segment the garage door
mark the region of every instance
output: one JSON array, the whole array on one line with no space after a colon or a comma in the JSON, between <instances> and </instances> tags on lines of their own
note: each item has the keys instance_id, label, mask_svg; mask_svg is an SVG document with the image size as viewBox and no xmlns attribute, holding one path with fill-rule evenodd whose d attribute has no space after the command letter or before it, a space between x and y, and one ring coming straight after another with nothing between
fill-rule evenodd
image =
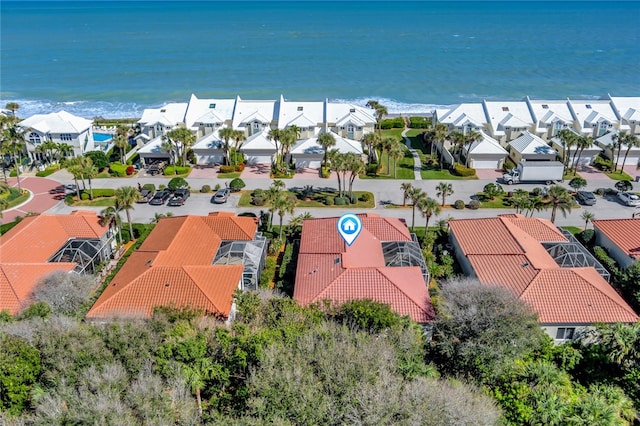
<instances>
[{"instance_id":1,"label":"garage door","mask_svg":"<svg viewBox=\"0 0 640 426\"><path fill-rule=\"evenodd\" d=\"M317 159L317 157L298 157L295 159L296 167L299 168L315 168L319 169L321 167L322 161L321 159Z\"/></svg>"},{"instance_id":2,"label":"garage door","mask_svg":"<svg viewBox=\"0 0 640 426\"><path fill-rule=\"evenodd\" d=\"M498 167L498 161L494 160L474 160L472 166L473 168L478 169L497 169Z\"/></svg>"},{"instance_id":3,"label":"garage door","mask_svg":"<svg viewBox=\"0 0 640 426\"><path fill-rule=\"evenodd\" d=\"M250 164L270 164L272 163L272 159L271 155L252 155L245 153L247 157L247 163Z\"/></svg>"},{"instance_id":4,"label":"garage door","mask_svg":"<svg viewBox=\"0 0 640 426\"><path fill-rule=\"evenodd\" d=\"M208 155L204 155L196 154L196 160L198 165L205 165L222 164L223 162L223 155L217 154Z\"/></svg>"}]
</instances>

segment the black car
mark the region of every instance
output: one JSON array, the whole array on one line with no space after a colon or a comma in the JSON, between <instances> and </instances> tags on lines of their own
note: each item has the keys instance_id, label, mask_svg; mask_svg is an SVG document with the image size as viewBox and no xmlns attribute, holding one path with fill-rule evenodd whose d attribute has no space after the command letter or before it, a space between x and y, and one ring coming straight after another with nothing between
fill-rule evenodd
<instances>
[{"instance_id":1,"label":"black car","mask_svg":"<svg viewBox=\"0 0 640 426\"><path fill-rule=\"evenodd\" d=\"M578 191L575 196L576 200L581 204L583 205L590 206L595 205L596 201L596 199L593 193L588 191Z\"/></svg>"},{"instance_id":2,"label":"black car","mask_svg":"<svg viewBox=\"0 0 640 426\"><path fill-rule=\"evenodd\" d=\"M171 193L169 191L165 190L160 190L162 191L157 191L149 203L149 204L154 205L162 205L171 197Z\"/></svg>"},{"instance_id":3,"label":"black car","mask_svg":"<svg viewBox=\"0 0 640 426\"><path fill-rule=\"evenodd\" d=\"M230 192L229 188L225 188L217 191L214 195L211 200L212 203L221 204L226 203L228 199Z\"/></svg>"},{"instance_id":4,"label":"black car","mask_svg":"<svg viewBox=\"0 0 640 426\"><path fill-rule=\"evenodd\" d=\"M139 203L147 203L152 199L153 195L154 195L152 190L147 189L142 189L140 192L140 196L137 201Z\"/></svg>"},{"instance_id":5,"label":"black car","mask_svg":"<svg viewBox=\"0 0 640 426\"><path fill-rule=\"evenodd\" d=\"M177 189L169 201L167 205L170 206L183 206L187 198L191 195L188 189Z\"/></svg>"}]
</instances>

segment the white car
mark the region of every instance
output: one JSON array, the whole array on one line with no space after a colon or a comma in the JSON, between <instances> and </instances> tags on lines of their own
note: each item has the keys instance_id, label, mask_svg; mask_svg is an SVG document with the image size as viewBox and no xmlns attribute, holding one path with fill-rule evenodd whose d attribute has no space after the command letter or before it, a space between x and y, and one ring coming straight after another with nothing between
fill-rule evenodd
<instances>
[{"instance_id":1,"label":"white car","mask_svg":"<svg viewBox=\"0 0 640 426\"><path fill-rule=\"evenodd\" d=\"M621 202L627 206L634 206L636 207L640 206L640 196L634 193L626 192L619 192L618 194L618 198L619 198Z\"/></svg>"}]
</instances>

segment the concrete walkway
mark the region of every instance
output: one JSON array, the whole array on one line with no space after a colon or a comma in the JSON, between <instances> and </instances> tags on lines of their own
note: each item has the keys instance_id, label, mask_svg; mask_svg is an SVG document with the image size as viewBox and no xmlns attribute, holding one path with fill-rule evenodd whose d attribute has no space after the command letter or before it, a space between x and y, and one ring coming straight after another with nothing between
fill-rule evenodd
<instances>
[{"instance_id":1,"label":"concrete walkway","mask_svg":"<svg viewBox=\"0 0 640 426\"><path fill-rule=\"evenodd\" d=\"M404 140L406 145L413 157L414 161L414 180L422 180L421 175L421 170L422 166L420 158L417 151L411 147L411 141L406 135L409 129L405 129L402 133Z\"/></svg>"}]
</instances>

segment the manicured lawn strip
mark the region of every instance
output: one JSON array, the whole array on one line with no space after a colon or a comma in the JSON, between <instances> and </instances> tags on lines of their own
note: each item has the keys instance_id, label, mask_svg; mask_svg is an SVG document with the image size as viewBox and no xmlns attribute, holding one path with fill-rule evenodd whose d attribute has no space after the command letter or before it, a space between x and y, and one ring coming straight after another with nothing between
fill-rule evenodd
<instances>
[{"instance_id":1,"label":"manicured lawn strip","mask_svg":"<svg viewBox=\"0 0 640 426\"><path fill-rule=\"evenodd\" d=\"M372 193L364 191L353 191L354 195L358 200L356 204L342 205L325 205L323 201L326 196L336 196L337 192L323 191L317 191L314 195L315 199L308 200L308 201L297 199L296 204L296 208L373 208L375 205L375 200ZM253 191L243 191L238 204L239 207L260 207L267 208L270 206L268 202L261 206L255 206L251 204ZM368 201L360 201L359 199L361 195L366 193L370 194ZM295 193L291 191L287 191L288 194L295 196Z\"/></svg>"},{"instance_id":2,"label":"manicured lawn strip","mask_svg":"<svg viewBox=\"0 0 640 426\"><path fill-rule=\"evenodd\" d=\"M414 160L409 150L405 148L405 156L397 162L396 175L396 179L414 179ZM381 159L381 171L375 176L369 176L364 173L360 175L360 179L394 179L393 175L394 169L393 160L392 158L389 165L391 170L387 171L387 162L388 156L386 152L383 152Z\"/></svg>"},{"instance_id":3,"label":"manicured lawn strip","mask_svg":"<svg viewBox=\"0 0 640 426\"><path fill-rule=\"evenodd\" d=\"M23 203L28 200L30 194L28 191L14 198L8 197L7 201L8 201L7 209L8 208L9 209L17 206Z\"/></svg>"},{"instance_id":4,"label":"manicured lawn strip","mask_svg":"<svg viewBox=\"0 0 640 426\"><path fill-rule=\"evenodd\" d=\"M218 173L217 178L224 179L230 179L237 178L241 176L241 172L233 172L229 173Z\"/></svg>"},{"instance_id":5,"label":"manicured lawn strip","mask_svg":"<svg viewBox=\"0 0 640 426\"><path fill-rule=\"evenodd\" d=\"M423 180L478 180L477 176L465 177L458 176L451 174L449 170L447 169L440 170L440 167L437 165L429 165L423 163L421 172L421 176Z\"/></svg>"},{"instance_id":6,"label":"manicured lawn strip","mask_svg":"<svg viewBox=\"0 0 640 426\"><path fill-rule=\"evenodd\" d=\"M604 172L610 179L618 181L622 181L624 180L631 181L633 180L631 176L626 173L626 172L622 171L622 174L619 169L618 171L612 171Z\"/></svg>"},{"instance_id":7,"label":"manicured lawn strip","mask_svg":"<svg viewBox=\"0 0 640 426\"><path fill-rule=\"evenodd\" d=\"M423 133L425 132L425 129L409 129L406 134L406 136L410 138L410 139L418 137ZM422 139L421 136L420 139Z\"/></svg>"},{"instance_id":8,"label":"manicured lawn strip","mask_svg":"<svg viewBox=\"0 0 640 426\"><path fill-rule=\"evenodd\" d=\"M562 229L569 231L572 235L576 235L581 233L583 230L583 228L572 226L563 226Z\"/></svg>"},{"instance_id":9,"label":"manicured lawn strip","mask_svg":"<svg viewBox=\"0 0 640 426\"><path fill-rule=\"evenodd\" d=\"M563 180L566 180L567 182L574 178L578 177L582 177L579 173L575 173L574 175L573 171L566 171L563 175Z\"/></svg>"},{"instance_id":10,"label":"manicured lawn strip","mask_svg":"<svg viewBox=\"0 0 640 426\"><path fill-rule=\"evenodd\" d=\"M381 130L380 134L382 139L388 138L389 137L393 137L402 141L403 141L402 134L403 130L405 129L398 128L395 128L391 129Z\"/></svg>"},{"instance_id":11,"label":"manicured lawn strip","mask_svg":"<svg viewBox=\"0 0 640 426\"><path fill-rule=\"evenodd\" d=\"M103 197L99 198L94 198L94 200L84 200L77 202L73 203L73 206L81 206L104 207L109 207L115 205L115 197Z\"/></svg>"},{"instance_id":12,"label":"manicured lawn strip","mask_svg":"<svg viewBox=\"0 0 640 426\"><path fill-rule=\"evenodd\" d=\"M511 207L507 201L506 197L501 196L497 196L492 200L481 201L481 208L498 208L502 209Z\"/></svg>"}]
</instances>

